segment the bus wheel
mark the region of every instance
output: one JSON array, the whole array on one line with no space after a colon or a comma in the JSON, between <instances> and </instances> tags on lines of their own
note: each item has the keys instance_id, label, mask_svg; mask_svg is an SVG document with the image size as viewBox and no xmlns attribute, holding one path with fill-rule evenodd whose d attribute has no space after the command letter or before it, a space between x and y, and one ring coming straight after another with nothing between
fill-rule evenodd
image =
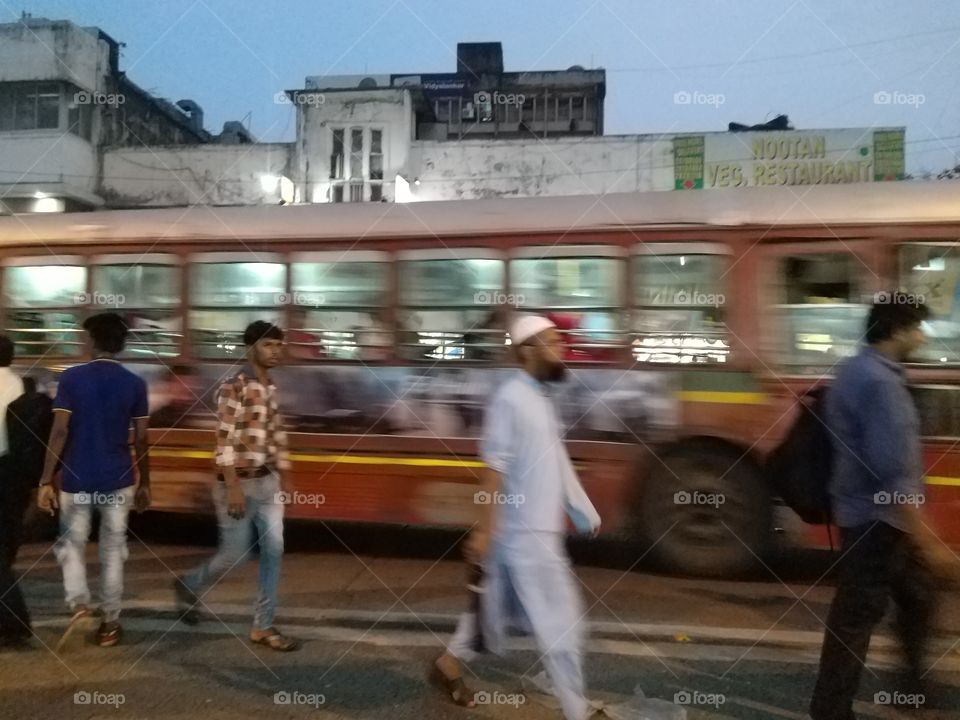
<instances>
[{"instance_id":1,"label":"bus wheel","mask_svg":"<svg viewBox=\"0 0 960 720\"><path fill-rule=\"evenodd\" d=\"M756 566L763 556L769 536L770 520L770 499L759 472L750 459L731 448L687 446L655 459L643 491L639 513L644 544L663 567L689 575L715 577L736 575Z\"/></svg>"}]
</instances>

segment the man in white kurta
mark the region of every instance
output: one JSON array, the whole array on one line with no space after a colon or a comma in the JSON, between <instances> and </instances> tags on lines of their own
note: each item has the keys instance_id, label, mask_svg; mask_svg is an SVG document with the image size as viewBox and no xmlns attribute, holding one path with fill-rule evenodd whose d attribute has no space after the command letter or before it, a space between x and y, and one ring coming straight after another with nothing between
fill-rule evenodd
<instances>
[{"instance_id":1,"label":"man in white kurta","mask_svg":"<svg viewBox=\"0 0 960 720\"><path fill-rule=\"evenodd\" d=\"M585 697L582 664L584 634L583 605L565 548L566 520L568 516L580 532L596 534L601 520L581 487L563 442L562 430L547 390L546 381L563 378L562 341L553 324L541 317L523 316L511 330L512 343L523 366L498 388L486 412L481 455L490 472L477 497L480 505L489 505L467 543L466 556L484 566L480 626L485 648L499 654L509 627L517 627L533 634L566 720L583 720L592 712ZM449 679L451 666L474 658L478 619L472 611L462 615L456 631L438 665Z\"/></svg>"}]
</instances>

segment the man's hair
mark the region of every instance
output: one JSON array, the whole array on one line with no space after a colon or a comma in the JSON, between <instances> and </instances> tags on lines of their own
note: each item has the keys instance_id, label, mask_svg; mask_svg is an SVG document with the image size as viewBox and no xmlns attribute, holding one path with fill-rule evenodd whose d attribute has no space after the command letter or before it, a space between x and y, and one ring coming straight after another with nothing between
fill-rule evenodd
<instances>
[{"instance_id":1,"label":"man's hair","mask_svg":"<svg viewBox=\"0 0 960 720\"><path fill-rule=\"evenodd\" d=\"M866 332L866 340L869 345L887 340L900 330L914 328L927 319L931 315L929 309L918 296L900 292L878 293L868 316Z\"/></svg>"},{"instance_id":2,"label":"man's hair","mask_svg":"<svg viewBox=\"0 0 960 720\"><path fill-rule=\"evenodd\" d=\"M272 339L282 341L284 336L282 330L277 326L269 322L260 320L250 323L245 330L243 336L243 341L246 346L252 346L262 339Z\"/></svg>"},{"instance_id":3,"label":"man's hair","mask_svg":"<svg viewBox=\"0 0 960 720\"><path fill-rule=\"evenodd\" d=\"M14 344L8 336L0 334L0 367L9 367L13 361L14 353Z\"/></svg>"},{"instance_id":4,"label":"man's hair","mask_svg":"<svg viewBox=\"0 0 960 720\"><path fill-rule=\"evenodd\" d=\"M92 339L94 347L99 351L114 354L121 352L124 348L125 343L129 330L126 323L120 315L108 312L91 316L83 324L83 329L87 331Z\"/></svg>"}]
</instances>

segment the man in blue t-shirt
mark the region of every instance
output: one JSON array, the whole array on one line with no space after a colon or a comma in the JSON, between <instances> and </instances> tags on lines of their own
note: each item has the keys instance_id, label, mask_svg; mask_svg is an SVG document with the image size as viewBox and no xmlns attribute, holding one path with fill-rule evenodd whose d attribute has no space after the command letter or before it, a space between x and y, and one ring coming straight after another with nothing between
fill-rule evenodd
<instances>
[{"instance_id":1,"label":"man in blue t-shirt","mask_svg":"<svg viewBox=\"0 0 960 720\"><path fill-rule=\"evenodd\" d=\"M120 316L112 312L92 316L84 322L94 360L68 369L61 376L54 405L54 419L37 501L40 508L52 513L60 507L60 536L54 550L63 570L66 601L72 613L72 629L93 623L85 564L85 546L91 530L92 511L95 507L100 514L101 594L103 620L96 634L97 643L105 648L117 644L121 634L119 619L123 586L123 565L126 555L127 521L131 505L140 513L150 504L148 453L148 406L145 382L116 361L115 356L122 351L129 330ZM54 472L62 460L59 498L53 484ZM137 474L130 454L129 437L133 425Z\"/></svg>"}]
</instances>

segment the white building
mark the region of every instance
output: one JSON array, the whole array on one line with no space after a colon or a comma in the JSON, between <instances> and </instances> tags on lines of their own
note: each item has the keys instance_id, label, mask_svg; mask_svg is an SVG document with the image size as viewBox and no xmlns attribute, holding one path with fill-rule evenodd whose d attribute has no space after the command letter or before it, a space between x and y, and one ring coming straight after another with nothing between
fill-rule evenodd
<instances>
[{"instance_id":1,"label":"white building","mask_svg":"<svg viewBox=\"0 0 960 720\"><path fill-rule=\"evenodd\" d=\"M603 136L605 71L577 66L557 71L505 72L499 43L460 43L455 73L410 73L370 76L307 76L304 89L281 92L274 101L290 104L296 115L296 139L291 143L256 143L243 126L231 121L217 137L204 130L201 106L187 99L174 104L145 93L118 69L118 43L98 29L28 18L0 26L0 213L173 206L395 201L400 202L749 187L759 185L803 185L895 180L904 178L904 128L754 131Z\"/></svg>"},{"instance_id":2,"label":"white building","mask_svg":"<svg viewBox=\"0 0 960 720\"><path fill-rule=\"evenodd\" d=\"M181 201L190 194L177 189L176 171L181 165L165 163L156 148L205 148L216 142L250 142L253 138L235 123L228 123L222 136L214 137L203 128L203 112L197 103L185 99L174 104L145 92L119 69L119 43L97 28L82 28L68 21L52 21L25 15L19 22L0 24L0 212L53 212L89 209L104 205L131 206L140 198L152 203L161 198ZM132 173L122 161L103 161L112 154L128 152L132 160L143 150L155 156L154 161L164 174L160 182L138 169ZM229 166L230 149L225 150L210 175L219 178ZM143 192L143 184L153 181L154 191ZM130 188L116 195L117 186Z\"/></svg>"}]
</instances>

